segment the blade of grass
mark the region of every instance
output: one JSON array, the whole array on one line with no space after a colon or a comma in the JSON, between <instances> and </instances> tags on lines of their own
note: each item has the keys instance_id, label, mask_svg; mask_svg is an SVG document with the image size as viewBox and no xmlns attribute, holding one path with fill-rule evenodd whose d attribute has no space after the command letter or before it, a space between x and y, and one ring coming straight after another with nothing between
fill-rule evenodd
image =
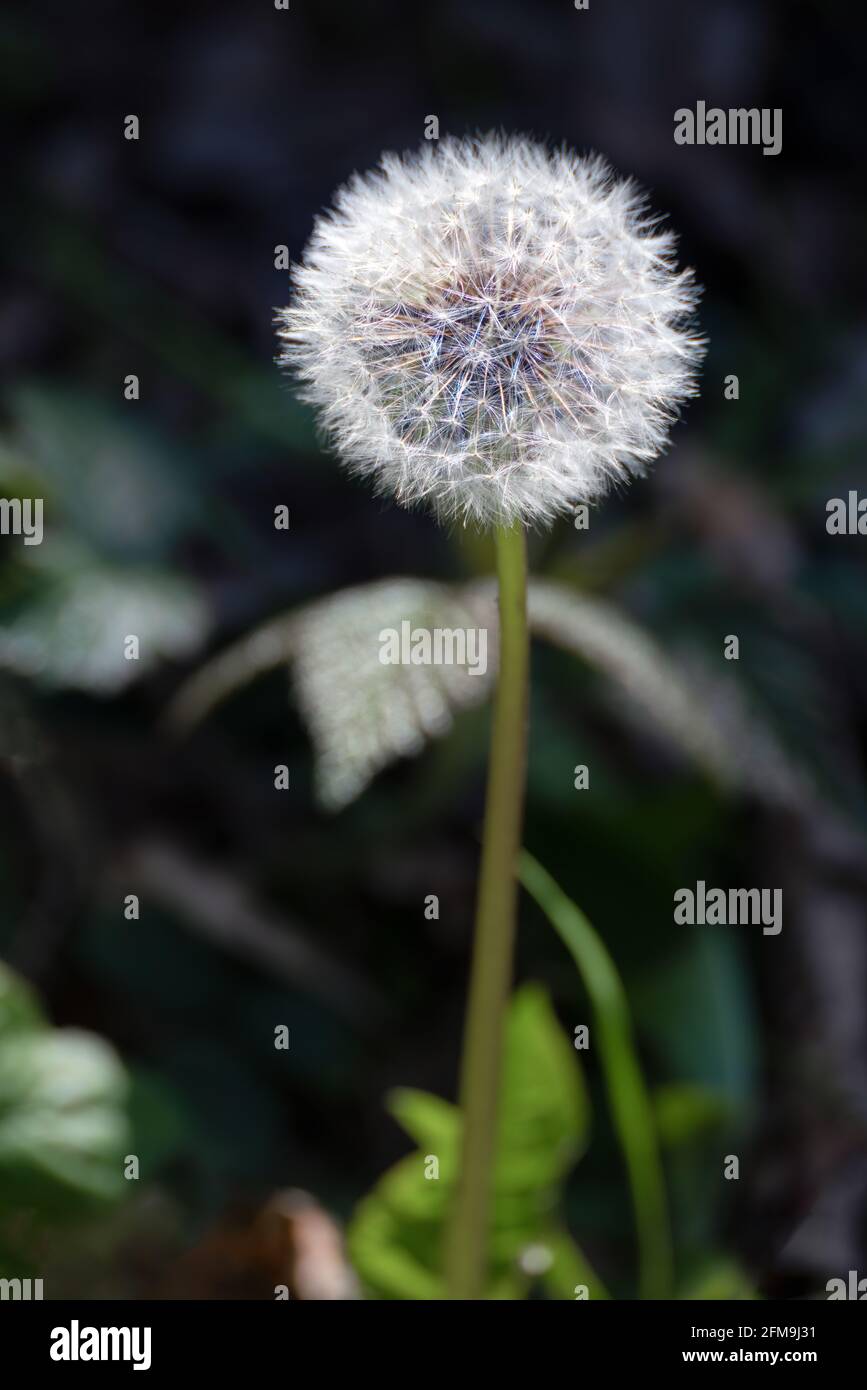
<instances>
[{"instance_id":1,"label":"blade of grass","mask_svg":"<svg viewBox=\"0 0 867 1390\"><path fill-rule=\"evenodd\" d=\"M574 959L587 991L593 1010L601 1063L615 1127L623 1149L635 1212L639 1260L639 1297L646 1299L663 1299L672 1296L672 1254L666 1195L651 1103L636 1054L628 1005L622 981L604 943L579 908L565 894L555 881L529 853L523 850L519 862L519 877L524 887L545 914Z\"/></svg>"}]
</instances>

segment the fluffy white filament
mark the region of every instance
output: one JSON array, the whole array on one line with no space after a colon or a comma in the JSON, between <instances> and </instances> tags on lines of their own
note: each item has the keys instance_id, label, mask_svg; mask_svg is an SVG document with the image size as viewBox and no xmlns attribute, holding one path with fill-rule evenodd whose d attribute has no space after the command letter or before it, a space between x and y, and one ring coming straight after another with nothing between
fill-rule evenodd
<instances>
[{"instance_id":1,"label":"fluffy white filament","mask_svg":"<svg viewBox=\"0 0 867 1390\"><path fill-rule=\"evenodd\" d=\"M294 301L278 313L282 363L294 369L347 466L405 504L428 503L439 517L487 524L544 524L642 470L661 450L679 403L695 393L694 372L704 347L692 324L697 293L690 272L673 268L673 234L657 231L634 184L615 180L601 158L585 159L520 138L488 137L428 144L412 156L385 155L377 171L352 178L336 195L333 209L318 218L302 263L294 272Z\"/></svg>"}]
</instances>

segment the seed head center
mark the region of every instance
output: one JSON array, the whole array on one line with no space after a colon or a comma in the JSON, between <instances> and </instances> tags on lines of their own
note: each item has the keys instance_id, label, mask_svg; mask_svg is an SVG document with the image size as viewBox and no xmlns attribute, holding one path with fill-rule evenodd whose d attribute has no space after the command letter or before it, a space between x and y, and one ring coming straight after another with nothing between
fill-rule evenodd
<instances>
[{"instance_id":1,"label":"seed head center","mask_svg":"<svg viewBox=\"0 0 867 1390\"><path fill-rule=\"evenodd\" d=\"M534 287L516 280L505 284L493 276L456 278L425 297L424 303L402 303L390 306L370 329L369 366L398 433L406 441L445 449L470 448L485 456L499 455L502 437L525 433L544 418L559 415L556 381L568 361L564 332L551 303Z\"/></svg>"}]
</instances>

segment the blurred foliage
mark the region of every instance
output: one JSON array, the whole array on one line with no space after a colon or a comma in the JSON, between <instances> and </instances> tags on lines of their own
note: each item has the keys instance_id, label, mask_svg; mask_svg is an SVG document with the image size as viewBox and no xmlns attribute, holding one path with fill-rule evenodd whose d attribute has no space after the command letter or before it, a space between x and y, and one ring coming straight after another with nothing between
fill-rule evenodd
<instances>
[{"instance_id":1,"label":"blurred foliage","mask_svg":"<svg viewBox=\"0 0 867 1390\"><path fill-rule=\"evenodd\" d=\"M81 1219L97 1209L118 1202L125 1188L123 1162L131 1133L127 1119L128 1079L114 1049L101 1039L79 1030L50 1028L27 986L0 964L0 1264L14 1273L22 1272L15 1263L44 1226Z\"/></svg>"},{"instance_id":2,"label":"blurred foliage","mask_svg":"<svg viewBox=\"0 0 867 1390\"><path fill-rule=\"evenodd\" d=\"M664 1298L671 1295L672 1257L666 1198L655 1133L655 1119L635 1050L631 1020L623 986L615 966L594 928L537 861L524 851L520 871L521 881L543 910L575 961L593 1008L592 1042L599 1050L613 1122L623 1150L632 1193L638 1236L639 1258L639 1291L644 1298Z\"/></svg>"},{"instance_id":3,"label":"blurred foliage","mask_svg":"<svg viewBox=\"0 0 867 1390\"><path fill-rule=\"evenodd\" d=\"M419 754L430 740L450 732L456 712L489 698L495 685L498 639L498 614L490 582L452 587L407 577L342 591L256 628L197 671L174 696L168 723L187 734L229 696L270 669L289 665L301 712L312 738L315 756L314 790L324 809L341 810L364 791L374 776L399 758ZM531 632L582 658L603 677L598 697L625 721L651 723L661 737L724 789L754 790L787 806L807 799L811 783L731 679L672 661L643 629L614 606L561 585L531 580L527 599ZM399 632L403 623L413 632L482 630L487 641L482 662L477 652L458 665L389 664L380 658L383 631Z\"/></svg>"},{"instance_id":4,"label":"blurred foliage","mask_svg":"<svg viewBox=\"0 0 867 1390\"><path fill-rule=\"evenodd\" d=\"M73 392L28 388L17 391L9 402L13 421L6 444L0 451L0 485L7 495L42 498L48 534L38 546L21 545L8 557L0 581L0 666L52 685L112 694L165 658L187 657L200 646L208 630L207 607L193 582L163 566L193 505L181 470L172 468L166 444L104 405ZM125 655L124 641L130 633L139 639L139 656L133 660Z\"/></svg>"},{"instance_id":5,"label":"blurred foliage","mask_svg":"<svg viewBox=\"0 0 867 1390\"><path fill-rule=\"evenodd\" d=\"M559 1217L562 1183L585 1145L589 1120L586 1097L577 1058L562 1033L545 992L537 986L525 985L514 994L507 1022L492 1203L488 1298L522 1298L533 1281L535 1259L542 1276L553 1279L555 1243L563 1263L565 1235ZM372 1293L391 1300L445 1298L441 1274L441 1245L459 1163L462 1118L456 1106L417 1090L398 1090L389 1097L389 1111L419 1147L383 1176L373 1194L362 1202L349 1231L349 1251L356 1268ZM591 1297L607 1296L593 1272L589 1273ZM575 1249L572 1262L583 1267L583 1257ZM561 1287L557 1296L575 1296Z\"/></svg>"},{"instance_id":6,"label":"blurred foliage","mask_svg":"<svg viewBox=\"0 0 867 1390\"><path fill-rule=\"evenodd\" d=\"M863 83L836 11L772 0L609 4L581 18L560 0L415 10L395 4L340 24L313 6L286 16L217 0L197 14L116 7L95 40L72 6L14 6L0 27L0 97L12 133L2 247L0 495L45 498L45 544L0 540L0 953L35 983L52 1017L110 1041L132 1082L127 1112L149 1199L169 1205L177 1238L191 1246L233 1204L297 1184L344 1220L372 1188L386 1275L396 1287L406 1242L376 1181L402 1151L380 1099L398 1083L453 1095L484 781L488 710L442 692L397 690L406 739L377 741L385 690L356 677L359 601L371 623L396 577L462 606L485 592L487 541L372 502L318 447L311 417L274 372L271 315L288 291L273 248L298 255L316 211L351 171L421 139L424 106L452 130L501 125L600 150L651 189L706 289L701 322L711 341L701 396L650 477L592 514L591 527L532 538L535 619L526 843L601 935L619 976L661 1151L680 1297L802 1296L842 1269L864 1267L866 1075L863 1035L867 591L862 538L827 536L825 502L861 485L867 370L858 111ZM503 1287L570 1297L584 1267L573 1233L617 1298L636 1294L634 1224L604 1058L582 1056L594 1142L559 1172L545 1281L502 1264ZM675 147L669 113L683 103L683 80L730 105L786 106L786 153ZM696 881L782 885L787 909L781 938L672 923L673 890ZM532 901L523 901L517 976L540 982L567 1031L594 1009L591 990ZM147 1207L124 1255L93 1222L91 1255L70 1253L60 1288L140 1289L153 1213ZM84 1213L107 1154L96 1122L80 1163L46 1143L39 1202ZM2 994L23 1020L4 1047L36 1097L67 1033L34 1023L32 997ZM430 1215L412 1206L444 1192L415 1169L395 1190L423 1247L403 1294L431 1273ZM313 801L348 755L365 794L326 818ZM143 139L125 143L118 124L135 91ZM167 710L192 712L187 739L167 736ZM739 1183L721 1181L722 1155L744 1156ZM320 620L333 651L300 650ZM141 921L124 921L123 896L141 893ZM590 767L592 795L574 788L575 765ZM274 531L274 506L290 507L291 531ZM141 636L140 661L123 659L127 633ZM274 764L290 767L290 789L274 792ZM274 1052L274 1025L289 1027L290 1050ZM721 656L728 633L741 638L737 663ZM141 399L123 399L126 374L139 375ZM422 1111L447 1131L445 1100ZM726 374L738 373L739 399L724 398ZM334 720L314 723L325 690Z\"/></svg>"}]
</instances>

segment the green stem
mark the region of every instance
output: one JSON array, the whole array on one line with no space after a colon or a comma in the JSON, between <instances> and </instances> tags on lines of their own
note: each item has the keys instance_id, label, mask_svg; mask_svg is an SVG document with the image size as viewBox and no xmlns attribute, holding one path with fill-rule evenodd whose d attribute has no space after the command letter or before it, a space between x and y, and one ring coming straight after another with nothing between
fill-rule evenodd
<instances>
[{"instance_id":1,"label":"green stem","mask_svg":"<svg viewBox=\"0 0 867 1390\"><path fill-rule=\"evenodd\" d=\"M523 850L520 860L521 882L547 916L574 959L586 987L594 1012L601 1063L615 1126L624 1154L635 1211L639 1252L639 1298L664 1299L672 1297L672 1249L662 1165L656 1142L656 1124L651 1101L638 1061L625 991L615 964L596 931L578 907L529 853Z\"/></svg>"},{"instance_id":2,"label":"green stem","mask_svg":"<svg viewBox=\"0 0 867 1390\"><path fill-rule=\"evenodd\" d=\"M526 609L527 568L525 538L521 526L496 529L500 632L498 681L493 720L473 955L460 1082L463 1134L460 1171L446 1240L445 1259L446 1288L451 1299L473 1300L484 1296L504 1027L510 989L517 906L517 858L520 847L524 797L529 649Z\"/></svg>"}]
</instances>

